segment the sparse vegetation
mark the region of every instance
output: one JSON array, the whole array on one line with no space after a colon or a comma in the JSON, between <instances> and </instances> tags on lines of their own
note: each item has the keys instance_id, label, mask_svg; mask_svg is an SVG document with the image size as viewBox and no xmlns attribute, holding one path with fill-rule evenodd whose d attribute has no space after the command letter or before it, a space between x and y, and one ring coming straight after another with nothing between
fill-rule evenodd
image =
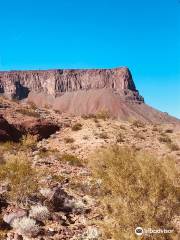
<instances>
[{"instance_id":1,"label":"sparse vegetation","mask_svg":"<svg viewBox=\"0 0 180 240\"><path fill-rule=\"evenodd\" d=\"M65 137L67 138L64 138L65 143L73 143L75 140L74 139L70 137Z\"/></svg>"},{"instance_id":2,"label":"sparse vegetation","mask_svg":"<svg viewBox=\"0 0 180 240\"><path fill-rule=\"evenodd\" d=\"M106 139L108 139L108 134L106 132L102 132L99 134L99 138Z\"/></svg>"},{"instance_id":3,"label":"sparse vegetation","mask_svg":"<svg viewBox=\"0 0 180 240\"><path fill-rule=\"evenodd\" d=\"M82 166L82 160L77 157L77 156L69 154L64 154L60 156L59 160L63 162L67 162L71 165L76 166Z\"/></svg>"},{"instance_id":4,"label":"sparse vegetation","mask_svg":"<svg viewBox=\"0 0 180 240\"><path fill-rule=\"evenodd\" d=\"M86 134L84 137L83 135L83 140L88 140L89 138Z\"/></svg>"},{"instance_id":5,"label":"sparse vegetation","mask_svg":"<svg viewBox=\"0 0 180 240\"><path fill-rule=\"evenodd\" d=\"M167 129L166 128L165 133L173 133L173 129Z\"/></svg>"},{"instance_id":6,"label":"sparse vegetation","mask_svg":"<svg viewBox=\"0 0 180 240\"><path fill-rule=\"evenodd\" d=\"M110 118L110 114L107 110L104 110L97 112L96 115L95 115L97 119L99 119L106 120Z\"/></svg>"},{"instance_id":7,"label":"sparse vegetation","mask_svg":"<svg viewBox=\"0 0 180 240\"><path fill-rule=\"evenodd\" d=\"M21 114L24 115L32 117L39 118L40 116L40 114L35 111L34 107L32 108L25 108L17 109L16 111Z\"/></svg>"},{"instance_id":8,"label":"sparse vegetation","mask_svg":"<svg viewBox=\"0 0 180 240\"><path fill-rule=\"evenodd\" d=\"M173 185L174 181L177 177L177 172L173 159L165 159L158 161L155 157L143 152L137 152L131 149L114 146L107 149L97 151L90 159L89 164L93 172L95 177L101 181L101 187L100 185L102 207L100 211L106 220L99 221L99 226L101 227L103 234L103 239L112 239L116 240L123 239L134 239L134 229L138 226L142 226L146 228L153 226L154 229L164 226L167 228L172 228L171 221L173 216L177 214L178 198L178 189ZM157 239L167 239L167 236L159 234ZM170 235L168 239L172 239Z\"/></svg>"},{"instance_id":9,"label":"sparse vegetation","mask_svg":"<svg viewBox=\"0 0 180 240\"><path fill-rule=\"evenodd\" d=\"M37 137L29 134L28 135L24 135L22 138L21 143L21 147L24 149L30 149L28 148L33 149L35 146L36 148L37 142Z\"/></svg>"},{"instance_id":10,"label":"sparse vegetation","mask_svg":"<svg viewBox=\"0 0 180 240\"><path fill-rule=\"evenodd\" d=\"M32 168L31 164L24 153L23 153L18 152L17 155L11 155L5 163L1 165L0 172L0 181L6 181L9 183L10 189L7 194L10 201L14 201L21 204L26 204L29 196L37 191L38 187L38 175L35 169Z\"/></svg>"},{"instance_id":11,"label":"sparse vegetation","mask_svg":"<svg viewBox=\"0 0 180 240\"><path fill-rule=\"evenodd\" d=\"M175 143L169 142L168 144L168 148L169 147L171 151L179 151L180 149L179 145L178 145Z\"/></svg>"},{"instance_id":12,"label":"sparse vegetation","mask_svg":"<svg viewBox=\"0 0 180 240\"><path fill-rule=\"evenodd\" d=\"M77 123L73 125L71 129L73 130L71 131L78 131L82 129L82 124L81 123Z\"/></svg>"},{"instance_id":13,"label":"sparse vegetation","mask_svg":"<svg viewBox=\"0 0 180 240\"><path fill-rule=\"evenodd\" d=\"M117 143L121 143L124 142L124 138L122 134L123 133L118 133L116 137L116 141Z\"/></svg>"},{"instance_id":14,"label":"sparse vegetation","mask_svg":"<svg viewBox=\"0 0 180 240\"><path fill-rule=\"evenodd\" d=\"M135 120L132 124L133 127L142 128L146 127L145 126L145 123L139 120Z\"/></svg>"},{"instance_id":15,"label":"sparse vegetation","mask_svg":"<svg viewBox=\"0 0 180 240\"><path fill-rule=\"evenodd\" d=\"M170 137L165 134L161 134L160 138L159 136L159 141L163 143L168 143L169 145L172 141Z\"/></svg>"}]
</instances>

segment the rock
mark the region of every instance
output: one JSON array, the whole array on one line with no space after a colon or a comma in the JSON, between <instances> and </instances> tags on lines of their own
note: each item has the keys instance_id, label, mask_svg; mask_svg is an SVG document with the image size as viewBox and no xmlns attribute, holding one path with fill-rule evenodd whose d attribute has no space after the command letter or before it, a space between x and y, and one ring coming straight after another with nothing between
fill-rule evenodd
<instances>
[{"instance_id":1,"label":"rock","mask_svg":"<svg viewBox=\"0 0 180 240\"><path fill-rule=\"evenodd\" d=\"M6 71L0 72L0 93L10 98L25 99L39 107L51 108L60 113L67 113L73 115L84 115L95 114L101 111L107 111L109 116L122 120L137 119L142 121L158 123L180 123L178 119L172 117L165 113L152 108L144 103L144 98L139 93L136 87L129 69L125 67L119 67L121 68L107 69L72 70L64 70L22 71Z\"/></svg>"},{"instance_id":2,"label":"rock","mask_svg":"<svg viewBox=\"0 0 180 240\"><path fill-rule=\"evenodd\" d=\"M26 120L20 123L21 124L16 124L16 128L23 134L25 134L36 135L39 141L40 140L44 138L47 138L52 134L59 130L59 126L53 123L51 123L47 121L39 119L34 119L32 120Z\"/></svg>"},{"instance_id":3,"label":"rock","mask_svg":"<svg viewBox=\"0 0 180 240\"><path fill-rule=\"evenodd\" d=\"M12 124L9 124L7 120L1 115L0 116L0 142L11 141L18 141L22 135Z\"/></svg>"},{"instance_id":4,"label":"rock","mask_svg":"<svg viewBox=\"0 0 180 240\"><path fill-rule=\"evenodd\" d=\"M4 214L3 219L4 222L10 225L11 225L16 218L20 218L26 216L27 216L27 211L26 211L22 209L12 209L12 212L11 212Z\"/></svg>"},{"instance_id":5,"label":"rock","mask_svg":"<svg viewBox=\"0 0 180 240\"><path fill-rule=\"evenodd\" d=\"M46 202L45 200L46 205L54 211L58 212L59 211L69 212L72 211L72 206L69 205L69 203L73 198L72 196L68 195L68 193L60 186L56 186L58 187L54 187L51 191L51 189L45 189L40 191L42 195L46 198Z\"/></svg>"},{"instance_id":6,"label":"rock","mask_svg":"<svg viewBox=\"0 0 180 240\"><path fill-rule=\"evenodd\" d=\"M106 87L118 90L123 89L129 89L133 91L136 91L135 85L132 79L131 73L128 68L122 67L121 68L109 69L78 70L59 70L37 71L9 71L0 72L0 92L9 97L12 98L22 99L26 97L30 91L35 92L43 92L52 96L56 96L62 93L80 90L97 89Z\"/></svg>"}]
</instances>

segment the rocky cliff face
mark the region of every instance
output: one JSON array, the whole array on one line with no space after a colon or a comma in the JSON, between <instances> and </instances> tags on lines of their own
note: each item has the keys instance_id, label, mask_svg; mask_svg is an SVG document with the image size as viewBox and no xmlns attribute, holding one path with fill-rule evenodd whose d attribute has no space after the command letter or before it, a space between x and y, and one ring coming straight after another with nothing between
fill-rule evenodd
<instances>
[{"instance_id":1,"label":"rocky cliff face","mask_svg":"<svg viewBox=\"0 0 180 240\"><path fill-rule=\"evenodd\" d=\"M80 90L100 89L105 88L109 88L129 99L140 101L143 101L143 99L139 94L137 90L133 81L132 76L128 68L122 68L110 69L79 70L58 70L36 71L18 71L0 72L0 93L6 95L7 97L21 99L26 98L30 92L41 92L55 97L60 96L67 92L72 92Z\"/></svg>"}]
</instances>

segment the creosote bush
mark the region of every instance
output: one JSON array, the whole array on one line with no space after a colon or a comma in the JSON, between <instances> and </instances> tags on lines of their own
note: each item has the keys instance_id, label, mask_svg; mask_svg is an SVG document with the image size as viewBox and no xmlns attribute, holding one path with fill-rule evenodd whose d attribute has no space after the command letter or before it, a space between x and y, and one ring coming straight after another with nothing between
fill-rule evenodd
<instances>
[{"instance_id":1,"label":"creosote bush","mask_svg":"<svg viewBox=\"0 0 180 240\"><path fill-rule=\"evenodd\" d=\"M33 168L32 167L30 162L27 158L25 154L21 152L18 152L17 155L10 155L9 157L4 164L1 165L0 172L0 181L6 181L9 183L10 189L7 194L8 196L9 201L14 201L18 203L25 204L29 196L37 191L38 187L38 175L35 169Z\"/></svg>"},{"instance_id":2,"label":"creosote bush","mask_svg":"<svg viewBox=\"0 0 180 240\"><path fill-rule=\"evenodd\" d=\"M136 239L134 231L137 226L156 229L163 228L170 229L174 228L171 224L173 217L177 215L178 203L178 191L177 186L174 186L174 182L177 177L177 173L174 161L173 159L163 159L160 161L156 159L156 157L143 152L138 152L132 149L116 146L110 147L107 149L102 149L94 153L89 160L89 164L96 179L101 180L101 185L100 189L101 193L101 202L102 204L100 212L106 218L102 221L98 221L103 233L103 239L125 240ZM159 234L157 239L172 239L172 235L167 235ZM150 237L142 239L155 239Z\"/></svg>"}]
</instances>

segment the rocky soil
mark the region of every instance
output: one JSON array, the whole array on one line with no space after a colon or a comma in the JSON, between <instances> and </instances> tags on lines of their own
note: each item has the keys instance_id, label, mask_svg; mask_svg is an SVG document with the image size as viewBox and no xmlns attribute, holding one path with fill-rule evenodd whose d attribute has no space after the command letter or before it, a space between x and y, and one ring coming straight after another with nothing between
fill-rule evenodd
<instances>
[{"instance_id":1,"label":"rocky soil","mask_svg":"<svg viewBox=\"0 0 180 240\"><path fill-rule=\"evenodd\" d=\"M139 121L119 121L111 119L106 112L101 112L96 115L88 115L81 117L71 116L46 108L37 108L33 105L29 105L25 103L19 103L1 98L0 103L0 138L1 142L0 146L1 158L6 160L10 157L23 149L32 166L37 172L42 174L39 180L40 188L25 204L19 204L11 199L5 198L9 190L9 184L1 179L0 192L0 205L1 209L0 232L1 239L13 240L22 239L56 240L61 239L83 240L100 239L101 232L95 221L102 219L102 217L99 213L100 204L98 196L99 182L94 179L87 164L87 160L96 149L105 148L110 145L128 146L137 150L143 150L157 155L157 158L164 156L174 156L178 167L180 163L180 125L172 124L150 124ZM17 222L23 218L30 218L34 220L38 226L38 231L33 234L28 235L23 233L17 226ZM28 145L21 142L20 147L18 143L6 142L16 140L12 136L13 131L19 131L21 135L33 135L38 136L37 142ZM43 212L43 218L40 213L35 214L32 209L33 206L42 206L47 208Z\"/></svg>"}]
</instances>

